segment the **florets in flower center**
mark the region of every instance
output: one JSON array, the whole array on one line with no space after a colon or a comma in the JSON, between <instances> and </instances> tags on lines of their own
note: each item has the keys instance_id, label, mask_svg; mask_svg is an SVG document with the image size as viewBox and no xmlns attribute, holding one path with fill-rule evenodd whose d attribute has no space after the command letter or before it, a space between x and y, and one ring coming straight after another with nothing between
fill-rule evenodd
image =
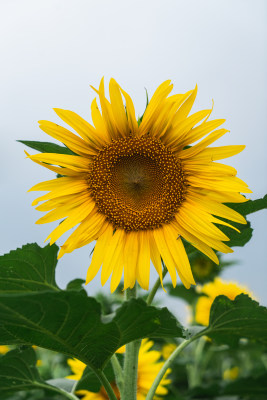
<instances>
[{"instance_id":1,"label":"florets in flower center","mask_svg":"<svg viewBox=\"0 0 267 400\"><path fill-rule=\"evenodd\" d=\"M180 160L175 157L170 150L163 145L160 141L147 135L142 136L123 138L112 142L104 147L95 158L89 178L90 189L99 211L105 215L109 222L113 224L114 228L121 228L127 231L134 231L157 228L171 221L184 199L186 186L185 178Z\"/></svg>"}]
</instances>

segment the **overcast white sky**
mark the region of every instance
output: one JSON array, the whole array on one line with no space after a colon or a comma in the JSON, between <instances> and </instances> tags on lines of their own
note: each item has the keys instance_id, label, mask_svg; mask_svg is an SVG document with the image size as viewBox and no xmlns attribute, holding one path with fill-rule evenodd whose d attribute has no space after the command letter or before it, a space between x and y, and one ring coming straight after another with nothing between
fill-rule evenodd
<instances>
[{"instance_id":1,"label":"overcast white sky","mask_svg":"<svg viewBox=\"0 0 267 400\"><path fill-rule=\"evenodd\" d=\"M145 87L151 96L156 87L165 79L173 79L175 93L184 92L198 84L199 92L194 110L210 107L213 98L215 103L213 116L227 119L226 126L231 132L221 139L219 144L246 144L246 151L228 161L239 170L239 177L246 181L253 191L252 200L261 197L266 193L266 116L267 96L266 73L267 69L266 42L267 2L263 0L135 0L0 0L0 61L1 80L0 84L1 136L2 149L0 158L1 174L1 254L29 242L41 244L56 224L34 225L40 214L30 205L37 193L25 193L29 188L40 181L54 178L53 174L25 159L24 148L16 139L51 141L38 127L37 121L43 118L60 123L52 108L57 107L73 110L86 119L90 119L90 104L95 95L88 85L98 85L102 75L107 81L113 76L133 98L138 113L142 114L145 104ZM248 286L262 303L267 303L266 280L266 212L262 211L250 218L255 230L253 238L245 248L237 248L234 254L224 258L240 260L240 264L229 269L222 275L226 279L233 279ZM74 277L85 277L91 248L87 246L60 259L57 275L59 283L63 286ZM89 286L89 292L93 293L101 287L97 277Z\"/></svg>"}]
</instances>

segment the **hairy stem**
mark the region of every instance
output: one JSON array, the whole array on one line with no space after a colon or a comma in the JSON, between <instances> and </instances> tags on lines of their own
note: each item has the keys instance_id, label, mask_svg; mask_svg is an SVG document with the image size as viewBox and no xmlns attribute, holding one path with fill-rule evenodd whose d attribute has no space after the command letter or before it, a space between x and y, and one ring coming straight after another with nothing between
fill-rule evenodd
<instances>
[{"instance_id":1,"label":"hairy stem","mask_svg":"<svg viewBox=\"0 0 267 400\"><path fill-rule=\"evenodd\" d=\"M122 395L122 400L136 400L137 390L137 381L138 363L138 359L139 349L141 344L141 340L137 340L130 343L126 344L126 350L124 364L124 385ZM136 286L132 289L126 289L126 301L136 297Z\"/></svg>"},{"instance_id":2,"label":"hairy stem","mask_svg":"<svg viewBox=\"0 0 267 400\"><path fill-rule=\"evenodd\" d=\"M51 391L59 394L70 400L78 400L78 396L77 398L73 393L70 393L62 389L52 385L49 385L49 388L47 385L43 384L42 384L38 382L36 385L36 387L38 387L41 389L43 389Z\"/></svg>"},{"instance_id":3,"label":"hairy stem","mask_svg":"<svg viewBox=\"0 0 267 400\"><path fill-rule=\"evenodd\" d=\"M182 350L195 340L202 336L202 331L201 334L193 336L193 337L189 339L184 341L177 347L166 361L159 372L149 391L147 395L146 400L153 400L156 391L158 386L163 378L168 369L171 365L175 359L181 352Z\"/></svg>"},{"instance_id":4,"label":"hairy stem","mask_svg":"<svg viewBox=\"0 0 267 400\"><path fill-rule=\"evenodd\" d=\"M97 370L93 370L104 387L108 395L110 400L117 400L117 397L114 392L107 378L103 372L103 371L96 369Z\"/></svg>"},{"instance_id":5,"label":"hairy stem","mask_svg":"<svg viewBox=\"0 0 267 400\"><path fill-rule=\"evenodd\" d=\"M159 288L161 284L161 282L160 278L158 278L152 289L147 298L147 303L149 306L152 302L155 296L157 291ZM164 265L163 267L162 280L163 280L167 273L167 269Z\"/></svg>"},{"instance_id":6,"label":"hairy stem","mask_svg":"<svg viewBox=\"0 0 267 400\"><path fill-rule=\"evenodd\" d=\"M116 383L119 390L122 395L123 390L124 382L123 372L120 364L116 355L117 354L113 354L113 355L111 358L111 362L115 376Z\"/></svg>"}]
</instances>

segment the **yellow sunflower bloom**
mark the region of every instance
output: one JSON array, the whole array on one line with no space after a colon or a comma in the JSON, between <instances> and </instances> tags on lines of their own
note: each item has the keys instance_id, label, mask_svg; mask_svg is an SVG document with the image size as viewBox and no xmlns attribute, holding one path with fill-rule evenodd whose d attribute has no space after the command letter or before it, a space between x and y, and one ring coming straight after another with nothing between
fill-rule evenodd
<instances>
[{"instance_id":1,"label":"yellow sunflower bloom","mask_svg":"<svg viewBox=\"0 0 267 400\"><path fill-rule=\"evenodd\" d=\"M163 344L162 352L162 356L166 361L169 357L177 347L177 345L173 343L168 343L164 345Z\"/></svg>"},{"instance_id":2,"label":"yellow sunflower bloom","mask_svg":"<svg viewBox=\"0 0 267 400\"><path fill-rule=\"evenodd\" d=\"M240 372L239 367L235 366L236 367L233 367L224 371L223 374L223 379L226 380L233 381L237 379L239 375Z\"/></svg>"},{"instance_id":3,"label":"yellow sunflower bloom","mask_svg":"<svg viewBox=\"0 0 267 400\"><path fill-rule=\"evenodd\" d=\"M146 395L148 392L157 375L164 363L158 361L162 355L161 351L151 350L154 343L145 339L142 342L139 353L137 385L137 400L145 400ZM67 377L69 379L73 379L77 380L81 379L84 370L86 365L80 361L75 359L69 359L68 363L74 374ZM82 395L82 400L104 400L109 398L103 386L97 394L86 390L77 391L77 394ZM172 381L166 377L172 371L169 369L164 377L161 381L156 391L156 395L162 396L166 395L169 390L165 387ZM120 399L120 394L114 382L111 385L118 399ZM159 399L159 397L155 397L155 399Z\"/></svg>"},{"instance_id":4,"label":"yellow sunflower bloom","mask_svg":"<svg viewBox=\"0 0 267 400\"><path fill-rule=\"evenodd\" d=\"M206 296L200 297L196 303L195 316L195 321L200 324L208 326L209 322L209 318L211 306L214 300L217 296L222 295L227 296L229 299L234 300L236 296L242 293L247 294L251 297L253 297L246 287L241 286L236 284L232 282L228 282L224 281L217 277L213 282L210 282L204 285L201 289L201 293L208 295Z\"/></svg>"},{"instance_id":5,"label":"yellow sunflower bloom","mask_svg":"<svg viewBox=\"0 0 267 400\"><path fill-rule=\"evenodd\" d=\"M137 280L144 290L149 289L150 265L151 260L161 279L162 275L161 257L169 271L173 285L176 286L177 272L184 285L188 288L195 283L182 241L182 237L218 264L218 258L212 249L227 253L232 251L224 242L229 238L213 223L230 226L216 217L221 217L240 223L247 223L242 216L222 203L229 202L243 202L247 200L239 193L251 193L247 185L236 176L236 170L230 166L214 162L240 153L246 146L207 147L229 131L217 128L226 120L220 119L208 121L212 109L200 111L188 116L196 97L198 87L184 94L169 95L173 87L170 81L165 81L157 88L146 109L140 124L136 120L134 105L129 95L111 78L109 86L110 101L105 97L103 78L98 90L94 89L99 96L101 113L95 98L92 103L91 110L93 126L70 110L54 109L58 116L78 134L49 121L40 121L40 128L49 135L65 144L75 154L71 155L64 154L46 153L29 156L31 160L63 176L37 184L31 190L50 192L34 200L33 205L43 202L36 209L48 213L36 222L40 224L65 219L48 237L51 244L72 228L76 227L61 248L59 257L96 240L92 261L87 273L87 284L94 278L102 266L101 283L105 284L111 275L111 291L115 291L124 273L124 288L133 288Z\"/></svg>"},{"instance_id":6,"label":"yellow sunflower bloom","mask_svg":"<svg viewBox=\"0 0 267 400\"><path fill-rule=\"evenodd\" d=\"M0 345L0 354L4 355L5 354L11 349L7 346L5 345Z\"/></svg>"}]
</instances>

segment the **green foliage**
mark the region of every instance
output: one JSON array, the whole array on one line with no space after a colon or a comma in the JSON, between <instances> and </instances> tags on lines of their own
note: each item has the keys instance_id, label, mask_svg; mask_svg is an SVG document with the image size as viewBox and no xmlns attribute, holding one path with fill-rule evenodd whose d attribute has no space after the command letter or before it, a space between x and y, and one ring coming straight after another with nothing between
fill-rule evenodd
<instances>
[{"instance_id":1,"label":"green foliage","mask_svg":"<svg viewBox=\"0 0 267 400\"><path fill-rule=\"evenodd\" d=\"M9 352L5 355L0 358L0 392L1 396L15 392L25 390L44 389L47 391L54 393L55 389L45 382L40 376L36 367L36 356L34 350L31 348L27 348L25 349L16 349Z\"/></svg>"},{"instance_id":2,"label":"green foliage","mask_svg":"<svg viewBox=\"0 0 267 400\"><path fill-rule=\"evenodd\" d=\"M258 399L266 399L267 395L267 388L266 384L267 378L267 373L263 374L263 375L255 377L249 377L238 379L233 382L227 383L215 383L205 387L196 387L189 392L190 398L207 399L216 397L223 397L228 399L228 396L238 396L238 398L255 400Z\"/></svg>"},{"instance_id":3,"label":"green foliage","mask_svg":"<svg viewBox=\"0 0 267 400\"><path fill-rule=\"evenodd\" d=\"M231 224L241 231L239 233L226 226L219 225L219 228L228 236L230 240L227 244L230 247L243 246L251 239L253 230L249 221L246 225L231 222ZM244 216L267 208L267 194L262 199L250 200L244 203L229 203L226 205L239 213Z\"/></svg>"},{"instance_id":4,"label":"green foliage","mask_svg":"<svg viewBox=\"0 0 267 400\"><path fill-rule=\"evenodd\" d=\"M209 325L202 333L213 339L217 342L223 344L227 344L231 346L236 346L240 338L245 338L267 344L267 308L259 305L259 303L251 299L248 295L240 294L234 300L230 300L227 296L220 296L216 297L212 305L210 313L210 320Z\"/></svg>"},{"instance_id":5,"label":"green foliage","mask_svg":"<svg viewBox=\"0 0 267 400\"><path fill-rule=\"evenodd\" d=\"M227 246L232 247L239 246L237 247L242 247L247 243L249 242L252 236L253 228L252 230L251 225L249 221L248 221L246 225L242 224L234 223L231 220L231 225L235 226L238 230L239 229L240 233L228 227L221 225L216 224L222 232L226 234L226 235L230 240L226 242Z\"/></svg>"},{"instance_id":6,"label":"green foliage","mask_svg":"<svg viewBox=\"0 0 267 400\"><path fill-rule=\"evenodd\" d=\"M66 291L57 289L54 275L55 271L57 246L41 248L35 243L16 250L3 257L4 262L1 268L4 277L9 276L6 271L10 272L10 279L5 279L5 291L0 297L0 344L24 344L35 345L63 353L76 358L95 368L102 368L114 352L123 345L133 340L149 336L160 337L183 336L183 330L177 321L166 308L160 309L150 306L140 299L127 302L117 309L116 313L105 324L102 320L100 304L93 298L88 297L84 290L76 290L81 286L81 281L71 283ZM14 280L26 282L29 291L14 292ZM40 292L33 292L34 288L41 286L44 291ZM14 259L16 263L16 269L14 265ZM45 261L50 260L50 264Z\"/></svg>"},{"instance_id":7,"label":"green foliage","mask_svg":"<svg viewBox=\"0 0 267 400\"><path fill-rule=\"evenodd\" d=\"M228 203L227 206L233 209L244 216L267 208L267 193L263 198L254 200L250 200L244 203Z\"/></svg>"},{"instance_id":8,"label":"green foliage","mask_svg":"<svg viewBox=\"0 0 267 400\"><path fill-rule=\"evenodd\" d=\"M32 344L67 354L69 356L77 358L87 364L97 368L102 368L114 352L123 345L133 340L149 336L162 337L170 336L183 337L183 330L167 309L159 309L147 305L141 300L132 300L123 304L117 311L115 317L108 323L102 323L100 306L93 298L89 298L83 292L69 291L52 292L18 294L14 295L0 295L0 342L4 344Z\"/></svg>"},{"instance_id":9,"label":"green foliage","mask_svg":"<svg viewBox=\"0 0 267 400\"><path fill-rule=\"evenodd\" d=\"M76 387L76 390L90 390L91 392L95 392L95 393L100 391L101 385L100 381L97 379L94 373L90 367L86 367L83 374ZM115 381L115 378L113 370L110 362L109 361L103 371L110 382Z\"/></svg>"},{"instance_id":10,"label":"green foliage","mask_svg":"<svg viewBox=\"0 0 267 400\"><path fill-rule=\"evenodd\" d=\"M19 140L17 141L35 150L39 151L43 153L53 153L64 154L73 155L76 153L74 153L69 149L65 146L60 146L56 144L50 142L30 141L23 140Z\"/></svg>"},{"instance_id":11,"label":"green foliage","mask_svg":"<svg viewBox=\"0 0 267 400\"><path fill-rule=\"evenodd\" d=\"M85 280L78 278L71 281L67 284L66 290L70 290L75 291L87 293L83 286L82 286L85 282Z\"/></svg>"},{"instance_id":12,"label":"green foliage","mask_svg":"<svg viewBox=\"0 0 267 400\"><path fill-rule=\"evenodd\" d=\"M49 290L56 291L59 289L55 281L55 270L57 263L57 256L58 248L55 244L51 246L49 245L43 248L40 247L35 243L22 246L22 248L14 250L7 254L0 256L0 293L5 292L33 292Z\"/></svg>"},{"instance_id":13,"label":"green foliage","mask_svg":"<svg viewBox=\"0 0 267 400\"><path fill-rule=\"evenodd\" d=\"M71 281L67 284L67 288L65 289L70 290L80 291L84 290L84 289L82 285L85 283L85 280L83 279L76 278L78 279L75 279Z\"/></svg>"}]
</instances>

